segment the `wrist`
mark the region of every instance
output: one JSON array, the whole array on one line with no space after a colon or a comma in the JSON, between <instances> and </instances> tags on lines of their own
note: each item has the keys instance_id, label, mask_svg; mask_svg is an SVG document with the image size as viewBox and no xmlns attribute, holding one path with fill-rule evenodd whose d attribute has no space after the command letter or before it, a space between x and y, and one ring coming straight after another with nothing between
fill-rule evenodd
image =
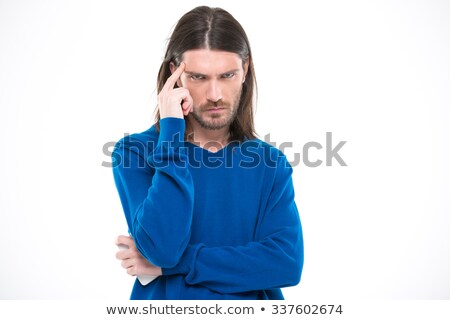
<instances>
[{"instance_id":1,"label":"wrist","mask_svg":"<svg viewBox=\"0 0 450 320\"><path fill-rule=\"evenodd\" d=\"M186 124L184 119L180 118L172 117L165 117L167 118L160 119L159 123L160 127L160 133L159 137L158 144L165 143L169 142L180 143L184 142L184 136Z\"/></svg>"}]
</instances>

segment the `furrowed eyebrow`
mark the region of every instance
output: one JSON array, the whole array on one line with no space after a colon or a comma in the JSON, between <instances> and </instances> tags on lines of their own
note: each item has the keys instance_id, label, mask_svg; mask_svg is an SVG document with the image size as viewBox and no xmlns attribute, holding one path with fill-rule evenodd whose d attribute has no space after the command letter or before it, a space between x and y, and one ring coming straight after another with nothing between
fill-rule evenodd
<instances>
[{"instance_id":1,"label":"furrowed eyebrow","mask_svg":"<svg viewBox=\"0 0 450 320\"><path fill-rule=\"evenodd\" d=\"M240 69L235 69L233 70L232 70L225 72L219 75L221 75L221 76L225 74L234 73L234 74L239 73Z\"/></svg>"},{"instance_id":2,"label":"furrowed eyebrow","mask_svg":"<svg viewBox=\"0 0 450 320\"><path fill-rule=\"evenodd\" d=\"M186 71L186 70L183 72L189 75L193 75L206 77L206 75L199 73L191 71Z\"/></svg>"},{"instance_id":3,"label":"furrowed eyebrow","mask_svg":"<svg viewBox=\"0 0 450 320\"><path fill-rule=\"evenodd\" d=\"M198 76L207 77L207 75L200 73L192 71L186 71L186 70L183 72L189 75L193 75ZM235 69L231 70L224 72L218 75L221 76L225 74L234 73L238 73L239 71L239 69Z\"/></svg>"}]
</instances>

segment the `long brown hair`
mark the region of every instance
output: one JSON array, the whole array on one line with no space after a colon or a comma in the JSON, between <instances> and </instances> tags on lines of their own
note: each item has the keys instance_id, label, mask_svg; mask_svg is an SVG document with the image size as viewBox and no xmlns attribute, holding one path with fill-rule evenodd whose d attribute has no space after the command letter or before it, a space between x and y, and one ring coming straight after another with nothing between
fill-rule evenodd
<instances>
[{"instance_id":1,"label":"long brown hair","mask_svg":"<svg viewBox=\"0 0 450 320\"><path fill-rule=\"evenodd\" d=\"M244 63L248 59L248 70L243 85L236 118L230 126L230 140L235 141L242 141L246 138L251 139L256 137L254 125L253 105L256 101L257 87L253 62L250 46L246 33L238 21L228 12L220 8L213 8L205 6L199 6L183 15L177 24L168 42L166 53L158 74L157 85L158 94L162 89L166 81L171 74L170 67L171 62L178 67L182 61L182 54L188 50L201 49L217 50L231 52L238 54ZM159 125L160 115L158 107L155 116L157 130L159 131Z\"/></svg>"}]
</instances>

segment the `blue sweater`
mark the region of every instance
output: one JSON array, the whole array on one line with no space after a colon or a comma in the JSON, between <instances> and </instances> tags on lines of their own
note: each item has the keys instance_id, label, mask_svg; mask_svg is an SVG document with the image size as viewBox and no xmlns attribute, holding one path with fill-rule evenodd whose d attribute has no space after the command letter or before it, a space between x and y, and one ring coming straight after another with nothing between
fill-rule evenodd
<instances>
[{"instance_id":1,"label":"blue sweater","mask_svg":"<svg viewBox=\"0 0 450 320\"><path fill-rule=\"evenodd\" d=\"M215 153L183 140L185 129L185 119L165 118L160 121L160 132L153 126L143 133L128 135L117 143L112 154L114 177L128 225L129 232L141 254L153 264L162 268L163 275L144 287L136 280L130 299L284 299L280 288L299 284L303 263L303 241L300 221L294 198L291 166L280 150L258 139L247 139L241 143L233 142Z\"/></svg>"}]
</instances>

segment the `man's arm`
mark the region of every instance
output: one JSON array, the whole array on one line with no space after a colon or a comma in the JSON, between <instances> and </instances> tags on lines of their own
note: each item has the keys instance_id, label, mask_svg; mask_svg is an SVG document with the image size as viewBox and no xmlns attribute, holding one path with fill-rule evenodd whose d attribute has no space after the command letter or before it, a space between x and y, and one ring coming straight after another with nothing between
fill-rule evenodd
<instances>
[{"instance_id":1,"label":"man's arm","mask_svg":"<svg viewBox=\"0 0 450 320\"><path fill-rule=\"evenodd\" d=\"M188 245L179 263L174 268L163 268L163 275L180 274L185 275L185 280L188 284L205 286L212 290L223 293L234 293L277 288L296 285L300 280L303 263L303 241L301 225L296 205L294 201L294 192L291 175L292 169L284 156L278 158L277 171L272 191L260 226L258 240L239 246L208 247L202 244Z\"/></svg>"},{"instance_id":2,"label":"man's arm","mask_svg":"<svg viewBox=\"0 0 450 320\"><path fill-rule=\"evenodd\" d=\"M129 231L142 255L155 265L161 267L172 267L177 264L189 241L193 210L194 193L192 178L187 166L187 156L182 139L184 135L185 125L184 119L174 118L165 118L160 120L160 134L158 144L146 159L141 159L144 155L133 147L133 142L127 137L118 142L112 154L114 160L113 172L115 181L127 220Z\"/></svg>"}]
</instances>

